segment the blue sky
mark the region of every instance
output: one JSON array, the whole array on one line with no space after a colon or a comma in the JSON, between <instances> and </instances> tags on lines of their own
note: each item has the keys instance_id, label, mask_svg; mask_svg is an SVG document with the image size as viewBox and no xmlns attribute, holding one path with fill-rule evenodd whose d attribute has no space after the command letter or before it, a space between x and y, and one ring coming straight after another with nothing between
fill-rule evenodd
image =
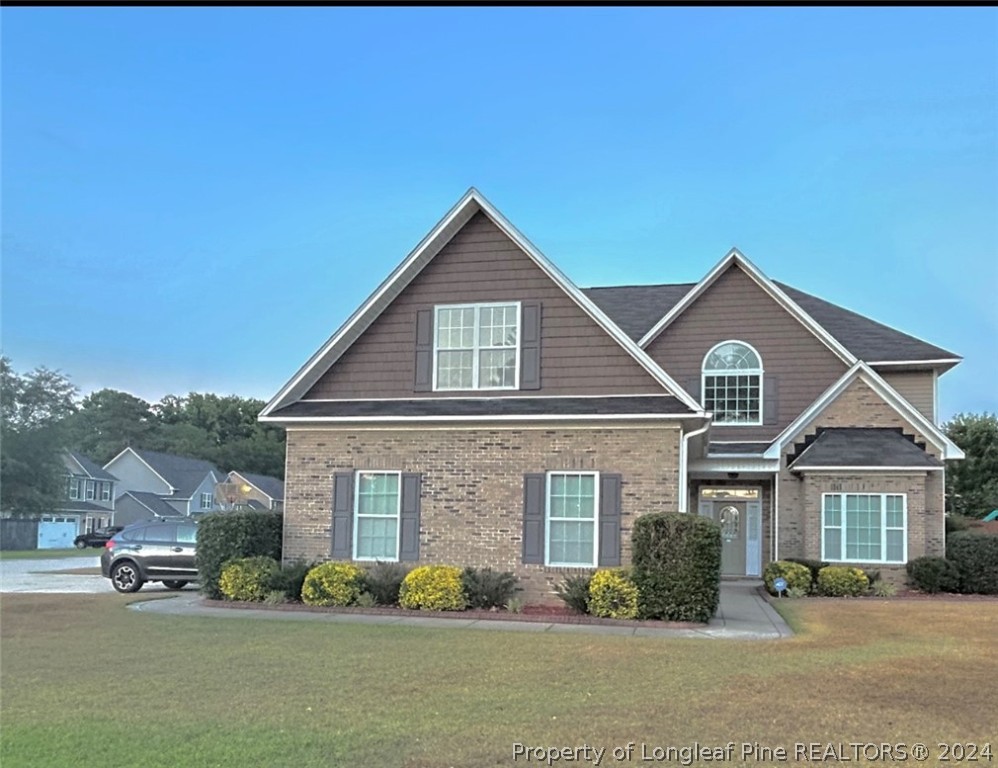
<instances>
[{"instance_id":1,"label":"blue sky","mask_svg":"<svg viewBox=\"0 0 998 768\"><path fill-rule=\"evenodd\" d=\"M151 400L196 390L269 399L470 186L476 186L579 286L697 281L735 245L768 275L964 355L965 361L941 379L940 414L998 409L998 14L997 9L473 8L5 8L2 13L2 342L17 371L42 365L63 370L84 392L111 386Z\"/></svg>"}]
</instances>

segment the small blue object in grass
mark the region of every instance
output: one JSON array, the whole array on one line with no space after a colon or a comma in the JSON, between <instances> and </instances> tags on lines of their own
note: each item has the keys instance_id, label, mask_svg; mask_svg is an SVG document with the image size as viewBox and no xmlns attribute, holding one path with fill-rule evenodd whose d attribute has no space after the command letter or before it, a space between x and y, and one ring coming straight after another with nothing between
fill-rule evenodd
<instances>
[{"instance_id":1,"label":"small blue object in grass","mask_svg":"<svg viewBox=\"0 0 998 768\"><path fill-rule=\"evenodd\" d=\"M778 595L782 595L782 593L786 591L787 587L787 582L784 577L779 577L773 580L773 586L776 591Z\"/></svg>"}]
</instances>

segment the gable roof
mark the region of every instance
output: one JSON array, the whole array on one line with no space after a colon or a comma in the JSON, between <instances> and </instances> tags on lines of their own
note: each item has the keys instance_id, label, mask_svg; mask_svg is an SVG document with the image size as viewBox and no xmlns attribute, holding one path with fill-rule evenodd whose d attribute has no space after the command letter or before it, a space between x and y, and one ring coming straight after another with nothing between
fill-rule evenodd
<instances>
[{"instance_id":1,"label":"gable roof","mask_svg":"<svg viewBox=\"0 0 998 768\"><path fill-rule=\"evenodd\" d=\"M272 500L284 501L284 482L278 478L257 474L242 472L233 470L229 476L236 475L242 478Z\"/></svg>"},{"instance_id":2,"label":"gable roof","mask_svg":"<svg viewBox=\"0 0 998 768\"><path fill-rule=\"evenodd\" d=\"M371 295L284 386L261 412L260 417L265 417L301 398L358 338L476 213L482 212L511 240L598 325L641 365L655 380L696 414L703 414L701 406L656 363L589 298L581 291L474 188L470 188L459 201Z\"/></svg>"},{"instance_id":3,"label":"gable roof","mask_svg":"<svg viewBox=\"0 0 998 768\"><path fill-rule=\"evenodd\" d=\"M861 361L857 361L843 376L830 387L777 436L765 451L764 457L768 459L778 459L784 446L796 438L818 415L856 380L861 380L908 422L916 428L940 450L943 459L965 459L965 453L954 443L934 424L917 410L869 366Z\"/></svg>"},{"instance_id":4,"label":"gable roof","mask_svg":"<svg viewBox=\"0 0 998 768\"><path fill-rule=\"evenodd\" d=\"M943 468L943 463L920 448L897 428L819 428L817 436L790 464L790 468L795 470L812 469L848 469L860 467L864 469L913 469L936 470Z\"/></svg>"},{"instance_id":5,"label":"gable roof","mask_svg":"<svg viewBox=\"0 0 998 768\"><path fill-rule=\"evenodd\" d=\"M138 503L150 511L153 515L161 517L182 517L183 513L179 511L166 502L162 497L150 492L136 491L127 491L118 497L116 504L120 503L121 499L127 496L131 497Z\"/></svg>"},{"instance_id":6,"label":"gable roof","mask_svg":"<svg viewBox=\"0 0 998 768\"><path fill-rule=\"evenodd\" d=\"M174 490L172 495L179 499L189 499L208 474L213 472L216 482L225 476L209 461L143 449L127 447L105 466L110 465L127 452L131 452L155 474Z\"/></svg>"},{"instance_id":7,"label":"gable roof","mask_svg":"<svg viewBox=\"0 0 998 768\"><path fill-rule=\"evenodd\" d=\"M93 461L84 455L78 452L67 450L65 452L74 463L78 465L81 470L82 474L96 480L105 480L117 482L118 478L105 470Z\"/></svg>"},{"instance_id":8,"label":"gable roof","mask_svg":"<svg viewBox=\"0 0 998 768\"><path fill-rule=\"evenodd\" d=\"M956 354L778 281L771 281L856 358L871 364L899 365L905 363L951 367L963 359ZM699 284L684 283L641 286L623 286L593 287L582 290L634 340L639 341L648 335L652 328Z\"/></svg>"}]
</instances>

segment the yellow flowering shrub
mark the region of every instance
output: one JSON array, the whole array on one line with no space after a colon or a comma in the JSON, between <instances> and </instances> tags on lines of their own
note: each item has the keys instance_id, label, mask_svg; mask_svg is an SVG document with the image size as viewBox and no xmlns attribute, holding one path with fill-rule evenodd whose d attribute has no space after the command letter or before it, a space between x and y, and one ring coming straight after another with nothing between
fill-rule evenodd
<instances>
[{"instance_id":1,"label":"yellow flowering shrub","mask_svg":"<svg viewBox=\"0 0 998 768\"><path fill-rule=\"evenodd\" d=\"M402 608L445 611L456 611L465 610L466 604L461 577L462 571L457 567L438 565L427 565L415 568L406 575L400 590L400 604Z\"/></svg>"},{"instance_id":2,"label":"yellow flowering shrub","mask_svg":"<svg viewBox=\"0 0 998 768\"><path fill-rule=\"evenodd\" d=\"M818 589L820 594L833 597L848 596L858 596L866 592L869 586L869 580L865 572L861 568L844 566L828 566L820 570L818 577Z\"/></svg>"},{"instance_id":3,"label":"yellow flowering shrub","mask_svg":"<svg viewBox=\"0 0 998 768\"><path fill-rule=\"evenodd\" d=\"M271 589L271 581L281 569L277 561L269 557L260 556L230 560L223 566L219 580L219 588L226 599L236 601L262 601Z\"/></svg>"},{"instance_id":4,"label":"yellow flowering shrub","mask_svg":"<svg viewBox=\"0 0 998 768\"><path fill-rule=\"evenodd\" d=\"M594 616L619 619L635 619L638 614L638 589L628 577L627 573L620 569L604 569L596 572L591 579L589 587L589 611Z\"/></svg>"},{"instance_id":5,"label":"yellow flowering shrub","mask_svg":"<svg viewBox=\"0 0 998 768\"><path fill-rule=\"evenodd\" d=\"M303 602L308 605L327 606L347 606L355 603L362 591L364 570L352 563L336 562L325 562L309 570L303 583L301 595Z\"/></svg>"}]
</instances>

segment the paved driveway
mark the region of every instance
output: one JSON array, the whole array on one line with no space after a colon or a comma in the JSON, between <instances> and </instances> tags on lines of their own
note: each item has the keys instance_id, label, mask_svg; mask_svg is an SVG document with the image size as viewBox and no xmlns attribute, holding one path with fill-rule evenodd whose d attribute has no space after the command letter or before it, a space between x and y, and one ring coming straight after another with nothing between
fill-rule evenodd
<instances>
[{"instance_id":1,"label":"paved driveway","mask_svg":"<svg viewBox=\"0 0 998 768\"><path fill-rule=\"evenodd\" d=\"M57 573L61 571L100 567L99 555L52 559L0 560L0 593L67 593L112 594L114 590L109 580L99 575ZM141 594L159 592L176 594L175 590L169 590L156 581L143 586ZM197 585L188 585L183 591L197 592Z\"/></svg>"}]
</instances>

